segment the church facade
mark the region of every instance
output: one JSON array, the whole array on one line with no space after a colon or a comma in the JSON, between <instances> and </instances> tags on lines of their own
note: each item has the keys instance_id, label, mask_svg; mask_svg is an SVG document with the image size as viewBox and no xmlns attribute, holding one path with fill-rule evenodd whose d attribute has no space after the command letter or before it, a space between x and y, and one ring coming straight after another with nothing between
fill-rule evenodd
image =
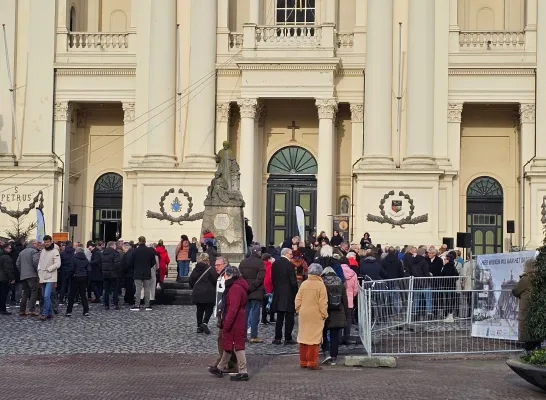
<instances>
[{"instance_id":1,"label":"church facade","mask_svg":"<svg viewBox=\"0 0 546 400\"><path fill-rule=\"evenodd\" d=\"M227 141L240 167L240 187L245 203L244 213L254 230L255 241L280 243L285 237L297 234L296 205L303 209L306 232L342 230L347 239L357 241L368 231L376 244L437 244L464 231L470 233L474 254L508 251L512 245L530 248L542 242L546 210L546 114L534 113L546 105L546 5L537 0L84 0L3 0L0 4L3 28L0 49L8 56L0 64L0 230L9 229L21 213L27 224L35 219L34 207L43 208L47 233L67 232L75 241L129 239L144 235L151 241L176 242L182 233L199 238L207 189L216 170L216 155Z\"/></svg>"}]
</instances>

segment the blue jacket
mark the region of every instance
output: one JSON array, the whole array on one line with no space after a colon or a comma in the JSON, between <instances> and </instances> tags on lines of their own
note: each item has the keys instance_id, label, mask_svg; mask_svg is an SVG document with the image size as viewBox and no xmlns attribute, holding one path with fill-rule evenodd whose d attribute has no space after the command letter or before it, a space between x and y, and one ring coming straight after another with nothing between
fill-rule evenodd
<instances>
[{"instance_id":1,"label":"blue jacket","mask_svg":"<svg viewBox=\"0 0 546 400\"><path fill-rule=\"evenodd\" d=\"M377 280L387 279L387 275L382 265L377 261L375 257L367 257L361 261L360 266L360 276L363 277L367 276L374 281Z\"/></svg>"},{"instance_id":2,"label":"blue jacket","mask_svg":"<svg viewBox=\"0 0 546 400\"><path fill-rule=\"evenodd\" d=\"M338 276L344 284L345 280L345 277L341 265L340 261L332 257L320 257L314 262L316 262L320 263L323 267L323 269L330 267L335 271L337 276Z\"/></svg>"}]
</instances>

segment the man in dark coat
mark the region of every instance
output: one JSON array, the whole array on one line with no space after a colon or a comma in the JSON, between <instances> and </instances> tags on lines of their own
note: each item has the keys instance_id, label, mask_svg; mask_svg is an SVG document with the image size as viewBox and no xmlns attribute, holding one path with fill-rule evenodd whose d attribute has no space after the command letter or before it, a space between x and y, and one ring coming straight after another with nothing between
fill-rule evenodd
<instances>
[{"instance_id":1,"label":"man in dark coat","mask_svg":"<svg viewBox=\"0 0 546 400\"><path fill-rule=\"evenodd\" d=\"M145 311L151 311L152 309L150 305L150 291L156 289L150 287L151 277L151 270L156 262L156 253L154 249L146 246L146 238L142 236L138 240L138 247L133 252L128 260L129 267L133 268L134 272L133 276L137 295L141 293L142 288L144 287L144 293ZM140 309L138 302L136 302L131 309L131 311L139 311Z\"/></svg>"},{"instance_id":2,"label":"man in dark coat","mask_svg":"<svg viewBox=\"0 0 546 400\"><path fill-rule=\"evenodd\" d=\"M116 242L111 241L107 243L107 246L101 254L101 260L104 294L104 305L105 309L109 309L110 298L110 294L113 293L113 301L114 309L119 310L118 289L118 284L121 277L121 258L116 246Z\"/></svg>"},{"instance_id":3,"label":"man in dark coat","mask_svg":"<svg viewBox=\"0 0 546 400\"><path fill-rule=\"evenodd\" d=\"M248 285L248 301L246 307L246 311L247 319L250 323L251 333L250 343L261 343L264 341L258 338L258 326L260 318L260 311L262 302L265 295L264 283L265 273L265 266L261 259L261 249L260 245L253 245L251 248L251 255L245 259L240 263L239 268L242 276L246 281Z\"/></svg>"},{"instance_id":4,"label":"man in dark coat","mask_svg":"<svg viewBox=\"0 0 546 400\"><path fill-rule=\"evenodd\" d=\"M383 267L377 260L373 255L373 251L367 249L365 259L361 260L360 267L360 276L367 277L373 281L378 280L386 279L387 275Z\"/></svg>"},{"instance_id":5,"label":"man in dark coat","mask_svg":"<svg viewBox=\"0 0 546 400\"><path fill-rule=\"evenodd\" d=\"M133 267L128 264L128 260L132 257L132 253L134 252L134 248L129 244L124 244L123 247L124 251L125 251L121 258L121 271L124 285L125 289L124 300L125 304L133 305L135 301L135 296L134 277L134 271Z\"/></svg>"},{"instance_id":6,"label":"man in dark coat","mask_svg":"<svg viewBox=\"0 0 546 400\"><path fill-rule=\"evenodd\" d=\"M6 303L10 289L10 285L15 285L15 276L13 267L13 263L10 255L12 248L11 244L7 243L9 244L4 245L2 250L0 250L0 314L5 315L11 315L11 312L7 312Z\"/></svg>"},{"instance_id":7,"label":"man in dark coat","mask_svg":"<svg viewBox=\"0 0 546 400\"><path fill-rule=\"evenodd\" d=\"M423 314L422 312L421 302L425 301L425 310L428 316L432 316L432 293L430 290L430 282L429 263L425 257L426 249L421 247L416 250L416 254L411 265L411 273L414 278L419 278L414 280L414 289L413 310L416 315Z\"/></svg>"},{"instance_id":8,"label":"man in dark coat","mask_svg":"<svg viewBox=\"0 0 546 400\"><path fill-rule=\"evenodd\" d=\"M61 262L61 266L59 272L60 287L59 292L59 302L63 305L66 301L65 295L67 297L71 284L71 279L74 273L74 263L73 259L74 253L74 248L72 242L68 241L65 246L65 250L60 253Z\"/></svg>"},{"instance_id":9,"label":"man in dark coat","mask_svg":"<svg viewBox=\"0 0 546 400\"><path fill-rule=\"evenodd\" d=\"M283 323L286 321L285 326L285 344L297 344L292 338L292 333L294 325L295 303L295 299L298 289L294 265L291 263L292 253L292 249L288 248L283 248L281 252L281 258L273 263L271 273L273 288L273 295L272 308L277 314L275 330L275 337L272 343L277 345L281 344Z\"/></svg>"},{"instance_id":10,"label":"man in dark coat","mask_svg":"<svg viewBox=\"0 0 546 400\"><path fill-rule=\"evenodd\" d=\"M89 271L88 277L90 282L88 292L88 296L89 298L92 290L96 298L91 302L96 303L100 303L100 299L102 295L102 283L101 260L101 251L95 243L89 241L87 244L87 248L91 253Z\"/></svg>"},{"instance_id":11,"label":"man in dark coat","mask_svg":"<svg viewBox=\"0 0 546 400\"><path fill-rule=\"evenodd\" d=\"M404 272L402 263L399 259L397 255L394 247L389 247L387 256L380 262L387 275L387 279L400 279L404 277Z\"/></svg>"}]
</instances>

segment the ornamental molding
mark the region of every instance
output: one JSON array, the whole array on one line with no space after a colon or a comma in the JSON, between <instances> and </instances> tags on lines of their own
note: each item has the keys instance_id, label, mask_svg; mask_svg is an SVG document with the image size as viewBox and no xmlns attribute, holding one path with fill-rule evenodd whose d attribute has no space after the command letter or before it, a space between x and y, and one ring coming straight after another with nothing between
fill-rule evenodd
<instances>
[{"instance_id":1,"label":"ornamental molding","mask_svg":"<svg viewBox=\"0 0 546 400\"><path fill-rule=\"evenodd\" d=\"M491 68L461 69L453 68L448 70L448 75L487 75L496 76L500 75L504 76L513 75L534 76L535 74L534 69L522 69L517 68L507 69L495 68Z\"/></svg>"},{"instance_id":2,"label":"ornamental molding","mask_svg":"<svg viewBox=\"0 0 546 400\"><path fill-rule=\"evenodd\" d=\"M404 226L409 224L413 225L428 222L428 213L414 218L414 200L407 194L400 190L397 197L395 195L395 191L391 190L383 196L379 203L380 216L369 214L367 216L367 221L380 223L381 224L390 224L392 229L398 226L405 230ZM387 200L394 196L396 198L391 201L391 206L387 213L385 210L385 204ZM404 207L404 201L409 205L409 210L407 216Z\"/></svg>"},{"instance_id":3,"label":"ornamental molding","mask_svg":"<svg viewBox=\"0 0 546 400\"><path fill-rule=\"evenodd\" d=\"M533 104L520 104L520 122L521 124L528 123L535 123L535 105Z\"/></svg>"},{"instance_id":4,"label":"ornamental molding","mask_svg":"<svg viewBox=\"0 0 546 400\"><path fill-rule=\"evenodd\" d=\"M333 71L338 71L338 64L289 64L278 63L274 64L239 64L240 70L304 70L308 71L310 70Z\"/></svg>"},{"instance_id":5,"label":"ornamental molding","mask_svg":"<svg viewBox=\"0 0 546 400\"><path fill-rule=\"evenodd\" d=\"M75 69L56 69L56 76L136 76L136 69L104 69L96 68L90 69L79 68Z\"/></svg>"},{"instance_id":6,"label":"ornamental molding","mask_svg":"<svg viewBox=\"0 0 546 400\"><path fill-rule=\"evenodd\" d=\"M134 121L135 119L135 103L133 102L129 102L127 103L123 103L122 106L124 113L124 123L128 123Z\"/></svg>"},{"instance_id":7,"label":"ornamental molding","mask_svg":"<svg viewBox=\"0 0 546 400\"><path fill-rule=\"evenodd\" d=\"M362 123L364 119L364 105L362 104L350 104L351 120L352 122L357 123Z\"/></svg>"},{"instance_id":8,"label":"ornamental molding","mask_svg":"<svg viewBox=\"0 0 546 400\"><path fill-rule=\"evenodd\" d=\"M255 119L256 115L257 107L258 103L257 99L239 99L237 102L238 105L241 118L250 118Z\"/></svg>"},{"instance_id":9,"label":"ornamental molding","mask_svg":"<svg viewBox=\"0 0 546 400\"><path fill-rule=\"evenodd\" d=\"M316 100L316 105L317 106L319 119L327 118L334 119L336 115L338 108L338 102L334 99L320 99Z\"/></svg>"},{"instance_id":10,"label":"ornamental molding","mask_svg":"<svg viewBox=\"0 0 546 400\"><path fill-rule=\"evenodd\" d=\"M228 103L223 103L217 104L216 109L217 119L220 121L225 121L223 122L229 121L231 107L231 103L227 102Z\"/></svg>"},{"instance_id":11,"label":"ornamental molding","mask_svg":"<svg viewBox=\"0 0 546 400\"><path fill-rule=\"evenodd\" d=\"M448 106L448 123L461 123L462 118L463 104L464 103L449 103Z\"/></svg>"},{"instance_id":12,"label":"ornamental molding","mask_svg":"<svg viewBox=\"0 0 546 400\"><path fill-rule=\"evenodd\" d=\"M340 69L337 71L337 75L340 76L364 76L364 69Z\"/></svg>"},{"instance_id":13,"label":"ornamental molding","mask_svg":"<svg viewBox=\"0 0 546 400\"><path fill-rule=\"evenodd\" d=\"M57 121L71 121L72 117L73 107L71 103L69 102L56 102L54 106L54 120Z\"/></svg>"},{"instance_id":14,"label":"ornamental molding","mask_svg":"<svg viewBox=\"0 0 546 400\"><path fill-rule=\"evenodd\" d=\"M85 128L86 124L87 116L87 109L80 109L76 111L77 128Z\"/></svg>"},{"instance_id":15,"label":"ornamental molding","mask_svg":"<svg viewBox=\"0 0 546 400\"><path fill-rule=\"evenodd\" d=\"M217 75L220 76L240 76L241 74L241 70L239 69L221 69L217 70Z\"/></svg>"}]
</instances>

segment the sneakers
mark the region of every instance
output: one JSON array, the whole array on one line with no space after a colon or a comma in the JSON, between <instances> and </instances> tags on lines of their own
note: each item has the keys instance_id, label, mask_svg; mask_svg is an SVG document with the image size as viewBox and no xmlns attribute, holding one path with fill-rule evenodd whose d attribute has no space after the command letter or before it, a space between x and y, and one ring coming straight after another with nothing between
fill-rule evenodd
<instances>
[{"instance_id":1,"label":"sneakers","mask_svg":"<svg viewBox=\"0 0 546 400\"><path fill-rule=\"evenodd\" d=\"M323 366L324 365L330 365L332 363L333 359L332 357L328 356L322 361Z\"/></svg>"},{"instance_id":2,"label":"sneakers","mask_svg":"<svg viewBox=\"0 0 546 400\"><path fill-rule=\"evenodd\" d=\"M263 343L263 340L259 338L251 338L250 341L250 343L256 344L261 343Z\"/></svg>"},{"instance_id":3,"label":"sneakers","mask_svg":"<svg viewBox=\"0 0 546 400\"><path fill-rule=\"evenodd\" d=\"M199 334L204 332L204 331L202 327L203 324L202 324L197 328L196 333L197 333Z\"/></svg>"},{"instance_id":4,"label":"sneakers","mask_svg":"<svg viewBox=\"0 0 546 400\"><path fill-rule=\"evenodd\" d=\"M88 312L83 314L85 317L89 317L90 315Z\"/></svg>"},{"instance_id":5,"label":"sneakers","mask_svg":"<svg viewBox=\"0 0 546 400\"><path fill-rule=\"evenodd\" d=\"M140 311L140 307L136 306L134 306L130 308L130 311Z\"/></svg>"},{"instance_id":6,"label":"sneakers","mask_svg":"<svg viewBox=\"0 0 546 400\"><path fill-rule=\"evenodd\" d=\"M453 315L454 314L450 314L442 321L446 323L451 323L455 322Z\"/></svg>"},{"instance_id":7,"label":"sneakers","mask_svg":"<svg viewBox=\"0 0 546 400\"><path fill-rule=\"evenodd\" d=\"M70 317L73 315L71 313L67 313L66 312L65 317Z\"/></svg>"},{"instance_id":8,"label":"sneakers","mask_svg":"<svg viewBox=\"0 0 546 400\"><path fill-rule=\"evenodd\" d=\"M200 327L201 328L201 332L203 332L208 335L210 335L211 332L206 323L202 323Z\"/></svg>"},{"instance_id":9,"label":"sneakers","mask_svg":"<svg viewBox=\"0 0 546 400\"><path fill-rule=\"evenodd\" d=\"M331 360L330 365L335 366L337 362L337 359L334 357L332 357Z\"/></svg>"},{"instance_id":10,"label":"sneakers","mask_svg":"<svg viewBox=\"0 0 546 400\"><path fill-rule=\"evenodd\" d=\"M239 373L235 375L230 377L230 381L248 381L249 379L249 377L247 373L242 374L240 373Z\"/></svg>"},{"instance_id":11,"label":"sneakers","mask_svg":"<svg viewBox=\"0 0 546 400\"><path fill-rule=\"evenodd\" d=\"M272 342L273 345L281 345L282 343L282 341L277 339L274 339Z\"/></svg>"},{"instance_id":12,"label":"sneakers","mask_svg":"<svg viewBox=\"0 0 546 400\"><path fill-rule=\"evenodd\" d=\"M147 306L145 309L145 311L152 311L152 307L151 306Z\"/></svg>"}]
</instances>

